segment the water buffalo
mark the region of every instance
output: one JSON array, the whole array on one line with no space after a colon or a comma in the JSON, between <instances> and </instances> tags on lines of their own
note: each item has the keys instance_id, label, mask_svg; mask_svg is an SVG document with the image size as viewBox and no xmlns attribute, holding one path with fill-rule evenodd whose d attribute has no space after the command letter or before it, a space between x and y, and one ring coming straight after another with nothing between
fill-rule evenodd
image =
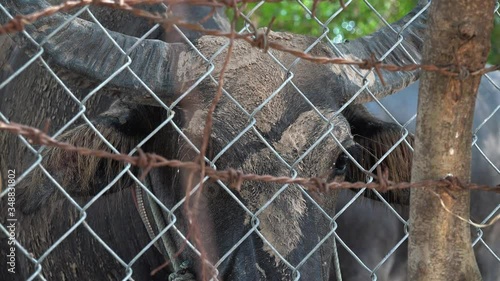
<instances>
[{"instance_id":1,"label":"water buffalo","mask_svg":"<svg viewBox=\"0 0 500 281\"><path fill-rule=\"evenodd\" d=\"M384 204L379 202L358 198L344 213L337 218L338 228L337 233L343 241L369 269L364 268L349 252L340 246L339 253L343 280L370 280L371 271L379 265L388 253L392 255L374 272L379 280L406 280L407 248L404 223ZM500 142L500 115L498 109L500 105L500 72L490 73L482 79L479 90L474 119L474 128L478 129L476 133L477 140L473 148L471 172L471 178L472 182L493 186L500 183L500 152L497 147ZM487 281L496 281L500 275L498 258L500 251L500 227L498 223L479 232L473 227L473 239L482 238L486 245L481 240L474 246L476 257L483 279ZM412 133L415 129L415 121L413 117L416 113L417 107L418 81L400 92L379 101L401 125L405 125ZM471 195L471 216L475 222L481 222L492 213L497 214L500 203L500 195L494 193L480 192L473 191ZM370 102L366 106L375 116L389 122L393 119L375 102ZM341 192L336 209L341 210L353 198L353 194L348 192ZM392 206L403 219L408 220L408 209L402 206ZM400 246L392 253L391 249L398 245ZM492 252L486 248L487 244ZM479 147L484 154L480 153Z\"/></svg>"},{"instance_id":2,"label":"water buffalo","mask_svg":"<svg viewBox=\"0 0 500 281\"><path fill-rule=\"evenodd\" d=\"M286 280L291 279L328 280L333 270L336 192L309 195L301 186L252 181L243 182L239 191L229 190L225 183L209 181L186 197L189 188L201 180L198 173L193 175L186 170L166 167L152 169L144 180L138 180L139 169L111 160L75 154L56 148L41 149L40 154L22 148L20 140L1 132L0 173L4 178L14 168L19 175L16 191L16 238L20 245L16 253L16 275L2 270L1 280L25 279L36 275L55 280L196 280ZM144 35L151 26L147 20L95 10L101 28L86 11L78 17L58 13L26 26L28 36L20 34L2 38L0 106L0 113L11 121L39 126L47 119L52 119L49 132L63 141L90 148L134 154L137 148L169 158L190 161L195 160L202 145L205 120L218 86L214 79L220 76L228 50L226 38L193 34L187 38L171 37L157 29ZM400 138L399 126L374 118L363 106L365 102L391 94L416 80L419 72L383 72L383 80L372 72L348 66L312 63L279 51L263 52L240 40L234 42L231 59L224 74L224 92L214 112L211 136L206 153L207 164L220 169L234 168L249 173L283 176L320 177L327 181L343 181L349 159L371 161L366 153L375 142L357 143L354 138L382 140L389 147ZM404 64L419 61L426 16L424 11L428 1L419 1L417 7L401 20L370 35L353 41L335 45L302 35L270 32L267 40L317 56L356 58L378 57L391 64ZM25 14L48 6L44 0L6 0L3 4L11 14ZM409 167L408 148L400 145L386 160L385 166ZM2 231L1 258L9 254L8 237ZM216 15L207 24L221 30L228 27ZM16 72L34 57L39 58L22 72ZM155 271L166 260L171 261L159 271ZM0 209L7 209L5 195ZM2 212L4 230L8 222ZM1 20L5 23L6 15L2 10Z\"/></svg>"}]
</instances>

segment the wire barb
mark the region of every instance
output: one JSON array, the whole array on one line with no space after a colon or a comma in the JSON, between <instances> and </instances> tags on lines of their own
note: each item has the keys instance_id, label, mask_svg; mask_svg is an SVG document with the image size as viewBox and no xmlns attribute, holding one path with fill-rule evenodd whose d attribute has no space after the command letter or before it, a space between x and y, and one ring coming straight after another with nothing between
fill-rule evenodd
<instances>
[{"instance_id":1,"label":"wire barb","mask_svg":"<svg viewBox=\"0 0 500 281\"><path fill-rule=\"evenodd\" d=\"M280 51L287 52L302 59L322 64L331 64L356 65L362 69L374 69L382 84L385 86L385 82L381 70L394 72L401 71L413 71L419 69L427 71L436 72L462 80L468 77L473 76L482 75L500 69L500 65L496 65L479 69L469 69L464 66L457 66L455 67L418 64L408 64L399 66L390 64L385 64L375 59L373 55L369 58L360 61L338 58L319 57L310 55L302 51L288 48L275 42L269 42L268 36L275 17L271 20L265 33L259 32L253 24L249 23L253 30L253 33L246 33L238 34L233 27L229 33L204 29L201 24L207 19L203 19L196 23L185 22L181 19L172 15L153 13L137 7L137 5L152 5L164 3L170 5L186 4L210 6L214 9L223 6L234 10L235 17L240 16L240 11L237 6L238 3L247 3L262 2L257 0L222 1L200 0L82 0L78 1L68 1L58 5L48 7L44 10L38 11L28 15L17 15L12 19L6 23L0 26L0 35L22 31L27 24L31 24L40 18L49 16L59 12L65 12L72 9L89 5L109 7L129 12L137 16L142 17L161 24L167 31L174 25L195 31L201 32L207 35L218 36L240 40L245 40L254 47L261 49L265 52L270 48ZM312 9L313 17L319 0L314 0ZM346 7L344 1L340 0L340 5L344 10ZM280 2L283 0L265 0L265 2Z\"/></svg>"},{"instance_id":2,"label":"wire barb","mask_svg":"<svg viewBox=\"0 0 500 281\"><path fill-rule=\"evenodd\" d=\"M13 123L8 124L0 121L0 129L17 135L21 135L27 138L31 143L55 147L79 153L83 155L94 156L121 161L142 168L141 179L145 178L151 169L165 166L186 169L196 173L205 168L205 175L210 177L213 180L221 180L228 183L235 190L240 191L244 181L254 181L271 182L285 184L299 184L309 191L323 193L335 189L359 189L363 188L374 189L381 192L411 188L423 188L435 186L442 188L446 188L451 191L464 190L480 190L500 193L500 185L494 186L480 185L472 183L464 184L457 177L449 176L443 179L421 181L412 183L406 182L400 182L396 183L389 180L389 170L380 166L376 168L377 174L366 172L367 176L373 177L377 181L372 183L358 182L327 182L323 179L318 177L306 178L277 177L269 175L246 174L241 171L232 169L222 170L216 170L208 166L202 166L199 161L193 162L174 160L170 160L153 153L146 153L138 148L138 156L130 156L126 154L119 154L111 153L101 150L93 150L83 147L76 147L70 144L53 139L41 130L31 127L19 124Z\"/></svg>"}]
</instances>

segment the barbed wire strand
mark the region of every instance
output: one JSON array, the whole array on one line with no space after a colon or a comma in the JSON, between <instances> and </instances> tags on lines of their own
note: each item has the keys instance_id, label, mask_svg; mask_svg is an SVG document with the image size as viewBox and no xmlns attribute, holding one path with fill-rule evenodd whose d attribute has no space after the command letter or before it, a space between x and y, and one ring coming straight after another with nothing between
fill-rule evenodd
<instances>
[{"instance_id":1,"label":"barbed wire strand","mask_svg":"<svg viewBox=\"0 0 500 281\"><path fill-rule=\"evenodd\" d=\"M217 90L209 108L205 119L205 123L200 151L197 158L193 161L200 163L199 180L199 187L197 191L194 195L193 204L196 206L199 202L203 187L206 172L205 157L209 143L213 125L213 115L222 95L222 93L224 82L224 76L230 61L234 44L234 38L236 33L233 32L231 37L229 39L229 44L226 56L219 75ZM206 257L206 253L200 239L199 227L195 227L197 224L196 218L193 214L193 208L190 208L189 201L191 197L189 195L194 187L192 184L195 173L195 171L191 171L188 177L187 185L185 210L188 215L189 227L189 232L195 232L193 236L197 246L202 248L201 255L202 260ZM231 30L235 30L235 24L240 12L236 5L233 6L235 11L231 25ZM202 280L206 280L207 269L205 263L202 264ZM198 210L195 207L194 210Z\"/></svg>"},{"instance_id":2,"label":"barbed wire strand","mask_svg":"<svg viewBox=\"0 0 500 281\"><path fill-rule=\"evenodd\" d=\"M434 191L435 190L430 190L430 192L436 196L440 202L441 205L446 212L460 220L465 222L475 227L479 228L483 228L488 227L492 225L499 220L500 220L500 214L499 214L494 217L490 219L490 221L484 224L478 223L476 223L471 220L469 220L458 215L450 210L446 205L441 195Z\"/></svg>"},{"instance_id":3,"label":"barbed wire strand","mask_svg":"<svg viewBox=\"0 0 500 281\"><path fill-rule=\"evenodd\" d=\"M328 182L323 178L316 177L308 178L299 177L295 178L284 176L260 175L233 169L218 170L205 166L205 174L213 180L220 180L228 183L231 188L237 191L241 191L241 182L248 181L256 181L277 183L284 184L298 184L304 187L307 191L324 193L336 189L359 189L363 188L374 189L381 192L411 188L422 188L431 187L446 188L451 191L464 190L479 190L500 193L500 184L495 186L482 185L473 183L464 183L453 176L447 176L441 179L431 180L425 180L417 182L394 182L389 180L387 169L378 168L377 174L366 172L364 173L378 181L369 183L361 182ZM0 120L0 129L14 134L26 137L30 143L34 144L60 148L70 152L75 152L82 155L99 157L124 162L142 168L144 172L154 168L166 166L190 170L197 172L201 172L201 167L200 163L191 161L170 160L153 153L146 153L139 149L138 156L130 156L126 154L118 154L112 153L102 150L95 150L84 147L78 147L65 142L61 142L52 138L39 129L28 126L15 123L5 123Z\"/></svg>"},{"instance_id":4,"label":"barbed wire strand","mask_svg":"<svg viewBox=\"0 0 500 281\"><path fill-rule=\"evenodd\" d=\"M219 180L227 182L231 188L239 192L244 181L258 181L285 184L300 184L306 191L324 193L334 189L359 189L363 188L374 189L381 192L411 188L427 188L432 187L443 188L447 191L467 190L479 190L500 193L500 184L493 187L471 183L467 184L462 183L458 178L451 176L436 180L427 180L416 182L393 182L388 179L388 169L382 170L381 166L377 166L377 175L367 172L365 173L378 181L368 183L362 182L326 182L324 178L293 178L282 176L278 177L270 175L260 175L249 173L244 173L240 170L230 169L218 171L198 161L190 162L175 160L170 160L153 153L146 153L138 148L138 156L132 156L112 153L101 150L94 150L83 147L79 147L53 139L41 130L32 127L14 123L8 124L0 121L0 129L18 135L26 137L30 143L60 148L70 152L74 152L84 155L105 158L132 164L142 169L141 179L145 178L147 172L154 168L165 166L190 170L193 173L201 172L204 165L205 174L213 181ZM446 205L439 194L428 188L437 197L445 211L451 215L475 227L484 228L492 225L500 219L500 215L493 217L488 223L482 224L475 223L452 212ZM157 272L168 265L170 261L167 261L151 272ZM192 235L191 229L187 233L188 237ZM181 254L180 249L175 255Z\"/></svg>"},{"instance_id":5,"label":"barbed wire strand","mask_svg":"<svg viewBox=\"0 0 500 281\"><path fill-rule=\"evenodd\" d=\"M246 32L238 34L233 28L230 32L225 32L206 29L200 24L204 19L197 23L191 23L183 21L175 16L171 16L166 13L161 14L154 12L150 12L134 7L136 5L151 5L163 3L170 5L188 4L231 8L237 13L236 3L245 3L262 2L257 0L216 1L206 0L192 0L182 1L176 0L172 1L166 0L123 0L118 2L113 0L82 0L78 1L68 1L58 5L52 6L28 15L17 15L12 19L3 25L0 25L0 35L24 30L25 25L33 23L40 18L52 15L58 12L68 11L75 8L89 5L109 7L126 11L138 16L142 17L161 24L168 30L169 27L175 25L195 31L201 32L208 35L230 38L234 40L244 40L252 46L266 51L270 48L279 51L288 53L305 60L321 64L357 65L361 69L373 69L379 77L382 83L385 84L380 71L383 70L392 72L401 71L414 71L419 69L431 72L437 72L443 75L462 79L465 77L481 75L498 70L500 69L500 65L495 65L479 69L468 69L464 66L458 65L450 65L442 66L423 64L406 64L401 66L390 64L385 64L377 60L373 57L357 60L317 56L311 55L300 50L287 47L275 42L270 41L267 37L268 32L258 33L257 29L250 33ZM265 0L265 2L280 2L283 0ZM317 7L313 3L314 9ZM319 1L315 0L314 3Z\"/></svg>"}]
</instances>

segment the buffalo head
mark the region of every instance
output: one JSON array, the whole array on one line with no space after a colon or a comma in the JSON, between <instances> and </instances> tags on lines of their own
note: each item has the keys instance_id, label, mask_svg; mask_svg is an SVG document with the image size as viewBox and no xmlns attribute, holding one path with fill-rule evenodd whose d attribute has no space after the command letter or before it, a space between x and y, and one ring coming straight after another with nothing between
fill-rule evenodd
<instances>
[{"instance_id":1,"label":"buffalo head","mask_svg":"<svg viewBox=\"0 0 500 281\"><path fill-rule=\"evenodd\" d=\"M43 153L44 161L19 184L20 227L18 240L40 263L23 260L23 276L29 276L40 268L43 276L56 279L96 279L105 276L111 280L132 276L134 280L148 280L150 272L167 258L171 261L165 269L152 278L178 280L214 278L225 280L285 280L301 277L310 280L328 280L332 267L336 192L313 197L299 185L251 181L243 182L239 191L230 190L226 184L198 178L185 170L164 167L151 170L144 181L138 181L138 169L109 160L73 154L52 147ZM81 146L134 154L137 146L172 159L191 161L199 154L208 112L217 91L219 77L225 65L229 39L192 33L186 42L172 37L164 41L164 31L152 31L153 39L140 38L148 23L134 18L125 24L121 19L98 10L103 25L128 34L106 29L94 22L93 15L74 17L60 13L41 19L26 27L27 33L44 49L41 56L55 74L85 97L78 105L85 104L100 93L113 97L112 105L91 121L83 114L84 123L60 135L60 139ZM362 162L373 156L358 145L356 137L375 139L377 144L393 145L394 136L401 134L398 128L371 117L362 104L376 97L386 96L416 80L419 72L383 72L383 80L372 72L355 67L332 64L317 64L297 57L287 52L272 50L266 53L241 40L235 40L224 76L223 93L213 113L213 124L206 159L207 164L217 169L238 169L245 173L292 177L322 177L325 181L344 180L349 159ZM420 1L418 6L401 20L369 36L341 44L333 44L298 34L269 32L267 40L315 56L334 58L362 59L374 56L386 63L399 65L419 61L421 41L425 27L425 1ZM33 12L48 6L44 0L7 1L6 5L13 14ZM15 80L5 87L0 97L4 102L8 96L20 103L30 103L31 96L21 92L23 81ZM217 10L206 26L222 31L228 27L221 10ZM20 46L30 45L25 36L17 35L8 40ZM39 116L36 111L29 116L35 123L48 113L43 107ZM195 20L212 12L209 8L200 8ZM408 166L408 158L401 158L399 165ZM5 60L15 65L15 58L6 55ZM20 51L4 42L13 53ZM55 94L56 90L50 88L42 91ZM196 183L206 180L202 190ZM193 186L194 192L186 195L186 191ZM189 16L191 7L184 6Z\"/></svg>"}]
</instances>

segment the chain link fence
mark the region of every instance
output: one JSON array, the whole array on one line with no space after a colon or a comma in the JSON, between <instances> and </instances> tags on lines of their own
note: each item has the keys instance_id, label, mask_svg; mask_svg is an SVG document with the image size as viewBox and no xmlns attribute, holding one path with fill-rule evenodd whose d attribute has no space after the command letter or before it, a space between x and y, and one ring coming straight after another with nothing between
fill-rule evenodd
<instances>
[{"instance_id":1,"label":"chain link fence","mask_svg":"<svg viewBox=\"0 0 500 281\"><path fill-rule=\"evenodd\" d=\"M350 268L346 268L346 272L355 280L366 279L377 274L379 280L406 280L406 267L407 251L406 247L408 211L405 207L389 205L385 199L380 200L384 203L372 202L366 202L361 191L354 196L346 192L338 205L346 207L338 210L345 212L336 220L339 224L338 234L345 243L341 244L346 248L340 250L341 256L350 264ZM499 73L495 72L484 76L479 91L474 119L474 136L472 168L472 182L493 185L500 180L498 170L498 153L492 140L498 138L498 112L500 101L498 94ZM415 128L418 86L418 82L390 97L367 104L369 110L384 120L396 122L413 133ZM493 269L498 262L498 225L483 229L473 227L474 246L484 280L496 280L499 271ZM474 221L484 223L497 214L499 209L499 199L497 195L487 193L473 192L471 202L471 216ZM353 220L359 227L351 229ZM484 149L489 153L483 153Z\"/></svg>"},{"instance_id":2,"label":"chain link fence","mask_svg":"<svg viewBox=\"0 0 500 281\"><path fill-rule=\"evenodd\" d=\"M231 257L247 246L251 236L278 262L283 264L291 279L312 280L302 270L309 263L318 262L317 255L330 240L333 246L331 280L406 280L406 243L408 236L408 214L406 208L390 204L380 192L372 191L381 202L371 202L363 196L365 188L355 192L342 192L335 214L324 209L324 200L296 185L284 184L270 188L270 194L262 194L258 205L249 204L226 182L219 180L212 182L207 175L202 181L194 176L183 176L178 169L160 170L186 184L200 182L215 190L205 196L212 198L219 196L244 215L246 229L227 233L227 251L213 254L214 245L200 243L210 231L203 218L226 225L227 231L232 230L230 214L203 214L197 218L201 226L194 228L184 221L182 213L197 204L210 204L199 198L202 185L196 184L177 202L153 192L153 178L142 179L131 164L123 164L116 173L97 183L93 180L112 168L105 166L94 167L93 174L85 174L85 162L78 167L82 180L70 179L53 169L53 149L31 143L28 139L1 132L2 145L7 147L8 155L1 155L2 199L1 248L3 265L10 261L10 237L43 237L49 233L55 237L48 247L41 246L36 252L21 242L15 243L16 269L32 268L24 279L61 280L74 278L57 272L47 273L43 268L51 268L50 257L63 251L72 256L83 256L88 248L100 248L103 253L95 253L118 264L120 269L101 279L137 280L141 273L176 269L177 275L168 275L170 280L191 280L182 271L193 266L180 257L183 250L192 252L202 260L194 262L206 271L205 275L214 278L223 266L240 264ZM206 114L197 115L197 108L189 108L190 101L202 98L199 92L215 90L221 83L220 69L224 67L224 57L231 45L228 39L212 38L221 45L215 52L206 53L175 25L171 30L196 58L187 62L203 65L204 73L180 73L190 81L179 96L166 101L157 83L145 79L137 71L137 65L145 62L134 61L133 53L140 50L145 39L164 36L160 23L141 31L137 40L124 44L104 28L99 19L99 13L86 6L70 12L64 22L43 36L30 29L11 36L0 36L0 61L2 65L0 95L10 95L0 105L0 120L6 123L14 122L40 128L50 119L46 132L52 137L86 144L92 149L100 149L132 156L148 148L155 138L176 135L175 147L187 161L206 149L186 128L186 120L204 125ZM320 150L327 140L335 142L349 159L357 164L357 169L375 173L377 166L399 148L412 146L409 137L417 103L407 104L417 95L415 87L404 97L399 94L381 100L370 90L371 80L377 74L351 66L344 67L357 85L348 89L350 98L334 112L326 112L295 79L300 58L284 61L277 51L271 50L264 55L269 56L279 83L255 71L224 79L251 80L255 84L275 85L258 103L250 104L231 88L222 87L223 105L238 114L234 124L229 124L225 137L217 147L210 147L204 162L211 168L218 169L222 163L234 163L239 160L221 162L223 158L234 155L234 148L248 139L258 139L260 146L270 151L261 162L279 163L280 168L263 166L261 173L293 178L310 177L301 170L315 150ZM46 43L66 32L69 25L79 17L97 24L114 50L106 63L113 65L113 71L104 72L102 78L86 81L74 80L70 70L54 67L57 60L46 55L53 46ZM351 154L332 121L347 108L367 96L375 101L367 106L373 114L387 114L390 121L396 123L402 134L371 167L363 168ZM497 147L500 137L500 72L484 75L476 108L473 148L473 182L490 185L500 184L500 154ZM282 153L270 130L263 133L262 119L271 117L284 90L293 91L295 98L304 100L323 128L291 157ZM95 119L102 111L122 122L115 111L105 111L122 97L117 94L121 86L113 83L126 74L133 78L131 91L145 94L141 101L154 106L161 116L160 121L151 123L151 128L141 128L144 132L130 144L113 139L113 133ZM305 202L288 202L286 206L313 210L331 225L318 241L312 241L291 260L283 244L288 241L275 235L293 236L296 224L274 233L266 232L265 218L274 215L279 222L295 215L292 211L275 209L277 204L284 204L280 199L295 191ZM18 209L23 202L16 202L8 187L34 181L34 177L42 178L40 186L51 186L59 201L51 201L59 207L49 213L56 217L71 216L72 222L58 224L28 215L23 219L32 221L34 229L23 229L9 226L19 224L16 218L31 211ZM497 224L484 229L472 227L473 245L484 280L496 280L500 273L500 228ZM309 3L297 1L289 5L300 5L307 20L315 22L324 32L300 50L307 54L322 44L329 46L338 56L348 59L352 58L333 43L332 25L343 14L341 6L328 18L315 18ZM499 195L477 191L473 194L472 217L475 222L485 223L500 213ZM116 228L112 225L122 223L100 215L111 210L121 210L122 205L106 202L112 193L122 193L123 203L134 208L136 217ZM381 26L390 26L376 7L381 1L345 1L346 8L353 9L358 5L367 5ZM393 31L394 40L377 59L382 60L398 49L404 49L402 32ZM150 236L146 244L129 242L126 238L139 228ZM145 268L139 265L160 255L172 258L167 263ZM8 4L0 4L2 24L15 16ZM87 194L78 194L73 184L87 185L86 181L97 186ZM93 219L122 231L110 233L92 226ZM248 19L266 3L260 2L243 12ZM88 244L69 241L83 237L78 233L88 233L92 239ZM74 264L69 262L62 267L73 267L75 276L88 276ZM76 128L84 131L76 141L66 133ZM124 254L124 250L116 247L127 243L134 254ZM9 219L9 202L15 202L13 221ZM51 222L51 227L38 234L36 227ZM239 32L254 32L252 25L246 24ZM30 101L19 100L26 93L32 93ZM31 196L40 197L46 196L40 190ZM404 63L420 63L418 57ZM92 257L80 259L92 264ZM95 271L101 270L100 264L94 264ZM89 58L95 50L87 49ZM246 92L261 90L256 86ZM35 28L43 30L45 22ZM374 179L367 176L366 183ZM500 17L497 3L496 15ZM180 248L176 241L183 241ZM283 122L278 118L273 123Z\"/></svg>"}]
</instances>

